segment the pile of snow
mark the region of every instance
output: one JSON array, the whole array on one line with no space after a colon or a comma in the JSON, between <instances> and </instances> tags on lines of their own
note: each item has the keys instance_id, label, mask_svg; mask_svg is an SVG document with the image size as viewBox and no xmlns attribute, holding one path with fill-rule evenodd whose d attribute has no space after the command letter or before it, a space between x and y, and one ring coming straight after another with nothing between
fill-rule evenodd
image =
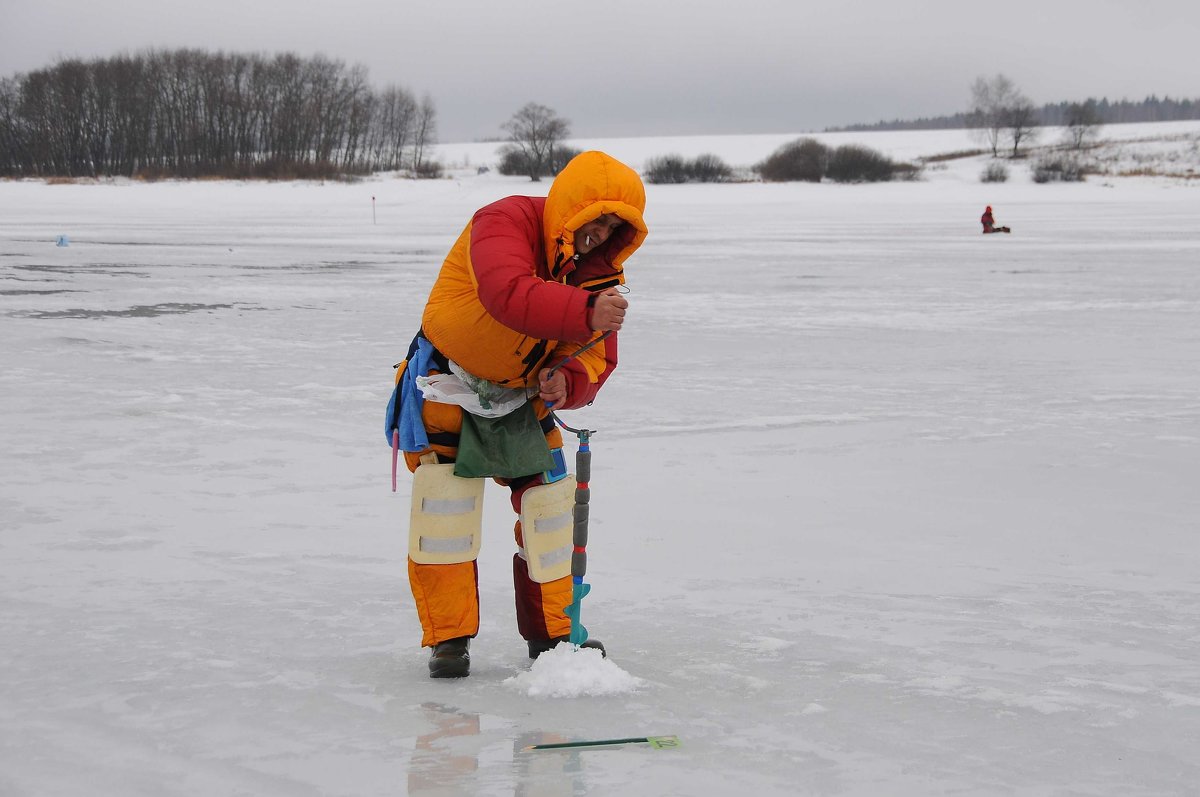
<instances>
[{"instance_id":1,"label":"pile of snow","mask_svg":"<svg viewBox=\"0 0 1200 797\"><path fill-rule=\"evenodd\" d=\"M507 679L502 683L531 697L566 698L612 695L632 692L645 685L642 680L628 673L602 655L599 650L562 644L539 656L529 670Z\"/></svg>"}]
</instances>

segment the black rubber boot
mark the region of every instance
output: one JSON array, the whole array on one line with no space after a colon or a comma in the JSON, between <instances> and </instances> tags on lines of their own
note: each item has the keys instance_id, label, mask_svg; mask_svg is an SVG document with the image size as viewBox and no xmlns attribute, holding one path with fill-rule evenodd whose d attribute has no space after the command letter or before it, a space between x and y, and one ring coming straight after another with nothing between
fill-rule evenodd
<instances>
[{"instance_id":1,"label":"black rubber boot","mask_svg":"<svg viewBox=\"0 0 1200 797\"><path fill-rule=\"evenodd\" d=\"M469 676L470 660L468 649L470 637L459 637L440 642L433 646L429 664L430 678L460 678Z\"/></svg>"},{"instance_id":2,"label":"black rubber boot","mask_svg":"<svg viewBox=\"0 0 1200 797\"><path fill-rule=\"evenodd\" d=\"M527 640L529 659L535 659L543 653L563 643L569 643L569 636L563 636L544 640ZM601 652L602 656L606 658L606 651L604 645L597 639L589 638L578 647L582 648L597 649Z\"/></svg>"}]
</instances>

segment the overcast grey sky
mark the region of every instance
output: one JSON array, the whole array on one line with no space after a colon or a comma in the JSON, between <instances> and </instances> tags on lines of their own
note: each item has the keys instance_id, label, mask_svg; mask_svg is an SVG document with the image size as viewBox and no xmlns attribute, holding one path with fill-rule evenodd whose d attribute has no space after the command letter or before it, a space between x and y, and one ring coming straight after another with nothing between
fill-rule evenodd
<instances>
[{"instance_id":1,"label":"overcast grey sky","mask_svg":"<svg viewBox=\"0 0 1200 797\"><path fill-rule=\"evenodd\" d=\"M462 141L500 135L499 125L528 100L548 105L571 121L573 135L584 137L719 133L787 133L852 123L944 114L964 109L974 77L1004 72L1036 103L1097 97L1140 99L1150 94L1200 98L1200 4L1192 0L1053 0L982 3L942 0L914 2L767 0L606 0L589 4L564 0L188 0L0 0L0 77L47 66L60 57L102 57L154 47L323 55L366 66L377 88L393 82L435 99L441 141Z\"/></svg>"}]
</instances>

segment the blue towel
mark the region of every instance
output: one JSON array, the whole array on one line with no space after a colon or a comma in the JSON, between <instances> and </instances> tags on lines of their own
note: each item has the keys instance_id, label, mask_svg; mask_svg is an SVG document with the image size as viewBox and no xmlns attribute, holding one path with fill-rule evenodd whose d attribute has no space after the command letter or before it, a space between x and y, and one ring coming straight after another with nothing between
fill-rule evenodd
<instances>
[{"instance_id":1,"label":"blue towel","mask_svg":"<svg viewBox=\"0 0 1200 797\"><path fill-rule=\"evenodd\" d=\"M388 446L392 445L393 431L399 429L399 449L408 452L417 452L428 448L429 442L422 418L424 398L416 383L416 378L427 374L432 366L434 347L425 337L418 335L414 340L408 355L405 370L394 390L388 405L385 429ZM399 408L397 412L397 399L399 399Z\"/></svg>"}]
</instances>

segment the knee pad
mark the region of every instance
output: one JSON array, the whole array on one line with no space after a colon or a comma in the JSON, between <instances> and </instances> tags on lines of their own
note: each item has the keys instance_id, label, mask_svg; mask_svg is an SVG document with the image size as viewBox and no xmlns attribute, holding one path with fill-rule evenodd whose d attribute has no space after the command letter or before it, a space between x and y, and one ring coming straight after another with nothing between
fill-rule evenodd
<instances>
[{"instance_id":1,"label":"knee pad","mask_svg":"<svg viewBox=\"0 0 1200 797\"><path fill-rule=\"evenodd\" d=\"M468 479L454 476L454 463L442 464L421 464L414 472L409 532L409 557L418 564L450 564L474 561L478 556L481 542L484 478Z\"/></svg>"},{"instance_id":2,"label":"knee pad","mask_svg":"<svg viewBox=\"0 0 1200 797\"><path fill-rule=\"evenodd\" d=\"M523 494L520 514L525 555L531 580L538 583L545 583L571 575L576 479L572 474L557 481L530 488Z\"/></svg>"}]
</instances>

